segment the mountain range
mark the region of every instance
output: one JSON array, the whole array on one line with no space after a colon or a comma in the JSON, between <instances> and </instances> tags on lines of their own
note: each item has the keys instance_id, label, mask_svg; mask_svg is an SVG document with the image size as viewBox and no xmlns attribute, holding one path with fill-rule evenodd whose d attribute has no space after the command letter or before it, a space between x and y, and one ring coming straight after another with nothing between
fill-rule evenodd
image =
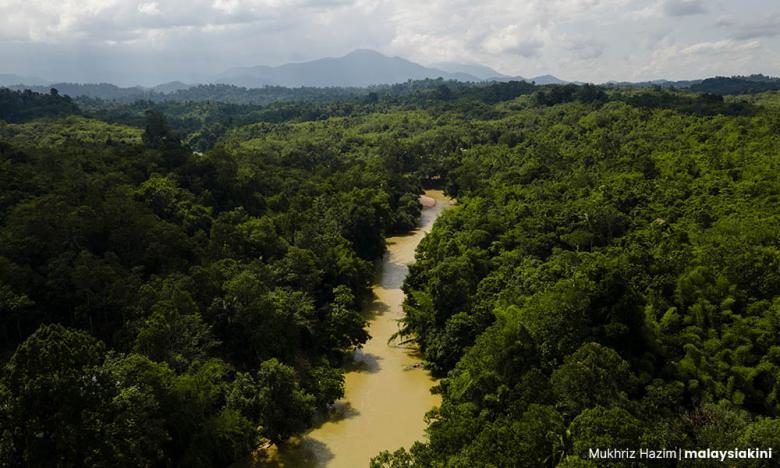
<instances>
[{"instance_id":1,"label":"mountain range","mask_svg":"<svg viewBox=\"0 0 780 468\"><path fill-rule=\"evenodd\" d=\"M4 86L6 87L15 85L24 84L31 86L41 86L49 84L50 82L46 80L36 77L22 76L14 74L4 74L0 73L0 86Z\"/></svg>"},{"instance_id":2,"label":"mountain range","mask_svg":"<svg viewBox=\"0 0 780 468\"><path fill-rule=\"evenodd\" d=\"M332 58L325 58L299 63L290 63L274 67L263 65L230 69L217 76L214 82L254 88L263 86L312 87L364 87L373 85L402 83L411 80L442 78L446 80L452 80L472 82L487 81L533 81L539 84L561 84L566 82L551 75L544 75L532 78L506 75L484 65L444 62L425 66L400 57L390 57L372 50L358 49L342 57Z\"/></svg>"},{"instance_id":3,"label":"mountain range","mask_svg":"<svg viewBox=\"0 0 780 468\"><path fill-rule=\"evenodd\" d=\"M450 72L424 66L399 57L389 57L374 51L362 49L337 58L325 58L299 63L290 63L274 67L263 65L230 69L215 77L215 82L253 88L267 86L308 87L363 87L382 84L393 84L407 81L441 77L446 80L471 81L483 81L478 76L458 71Z\"/></svg>"},{"instance_id":4,"label":"mountain range","mask_svg":"<svg viewBox=\"0 0 780 468\"><path fill-rule=\"evenodd\" d=\"M484 65L452 62L441 62L425 66L400 57L389 57L373 50L359 49L341 57L325 58L304 62L271 66L263 65L234 68L198 81L202 85L215 84L237 86L252 89L271 87L294 88L362 88L378 85L392 85L413 80L436 79L452 80L464 82L498 82L521 81L533 82L540 85L569 83L552 75L542 75L528 78L521 76L509 76ZM51 82L41 78L11 74L0 74L0 86L16 89L31 89L38 92L48 92L49 87L56 88L62 94L73 97L84 96L107 99L161 99L188 90L199 85L173 81L152 87L138 86L123 88L107 83L87 84ZM622 88L637 88L652 87L686 89L699 92L727 93L754 92L778 89L780 80L761 75L677 81L661 80L638 82L606 82L606 86Z\"/></svg>"},{"instance_id":5,"label":"mountain range","mask_svg":"<svg viewBox=\"0 0 780 468\"><path fill-rule=\"evenodd\" d=\"M267 86L300 87L365 87L374 85L403 83L410 80L433 79L438 78L468 82L493 81L533 81L539 84L561 84L566 82L551 75L544 75L532 78L506 75L484 65L447 62L425 66L400 57L389 57L373 50L359 49L341 57L332 57L297 63L289 63L277 66L262 65L234 68L230 69L204 80L197 80L205 83L226 84L251 88L259 88ZM12 86L17 85L40 86L51 85L55 82L33 77L26 77L10 74L0 74L0 86ZM179 81L175 81L150 88L133 87L134 93L143 90L166 94L193 86Z\"/></svg>"}]
</instances>

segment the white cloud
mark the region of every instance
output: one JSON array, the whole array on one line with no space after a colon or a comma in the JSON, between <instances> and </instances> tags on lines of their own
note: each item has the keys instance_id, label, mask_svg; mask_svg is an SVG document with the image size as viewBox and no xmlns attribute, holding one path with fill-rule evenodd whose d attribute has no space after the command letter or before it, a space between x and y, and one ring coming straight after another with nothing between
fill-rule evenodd
<instances>
[{"instance_id":1,"label":"white cloud","mask_svg":"<svg viewBox=\"0 0 780 468\"><path fill-rule=\"evenodd\" d=\"M482 43L483 49L489 53L497 55L506 53L519 55L527 58L538 56L544 43L539 37L539 32L532 29L528 30L519 25L513 24L496 31L489 34Z\"/></svg>"},{"instance_id":2,"label":"white cloud","mask_svg":"<svg viewBox=\"0 0 780 468\"><path fill-rule=\"evenodd\" d=\"M151 2L147 3L142 3L138 5L138 11L143 14L150 15L159 15L160 13L159 4L156 2Z\"/></svg>"},{"instance_id":3,"label":"white cloud","mask_svg":"<svg viewBox=\"0 0 780 468\"><path fill-rule=\"evenodd\" d=\"M764 64L760 58L768 62L778 62L778 54L764 49L759 41L746 42L727 39L715 41L706 41L689 44L677 44L666 38L652 53L648 60L638 69L637 76L642 76L648 79L670 76L677 69L694 70L694 74L688 77L705 77L719 75L747 74L767 71L761 68Z\"/></svg>"},{"instance_id":4,"label":"white cloud","mask_svg":"<svg viewBox=\"0 0 780 468\"><path fill-rule=\"evenodd\" d=\"M702 54L711 54L715 53L719 54L725 52L736 52L758 48L761 44L757 41L753 41L745 43L739 42L732 40L720 40L722 41L707 42L703 42L695 44L683 48L678 52L685 55Z\"/></svg>"}]
</instances>

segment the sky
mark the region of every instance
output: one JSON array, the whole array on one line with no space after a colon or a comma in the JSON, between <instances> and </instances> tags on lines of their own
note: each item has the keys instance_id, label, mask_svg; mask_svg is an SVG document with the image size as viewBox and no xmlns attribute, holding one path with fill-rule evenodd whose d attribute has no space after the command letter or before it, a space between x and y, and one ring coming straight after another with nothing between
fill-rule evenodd
<instances>
[{"instance_id":1,"label":"sky","mask_svg":"<svg viewBox=\"0 0 780 468\"><path fill-rule=\"evenodd\" d=\"M693 79L710 76L759 73L780 76L780 0L291 0L0 0L0 73L35 76L54 81L111 82L120 85L151 85L173 80L189 82L205 81L231 67L278 64L344 55L355 49L366 48L425 64L440 62L480 63L510 75L534 76L549 73L564 79L599 83L611 80Z\"/></svg>"}]
</instances>

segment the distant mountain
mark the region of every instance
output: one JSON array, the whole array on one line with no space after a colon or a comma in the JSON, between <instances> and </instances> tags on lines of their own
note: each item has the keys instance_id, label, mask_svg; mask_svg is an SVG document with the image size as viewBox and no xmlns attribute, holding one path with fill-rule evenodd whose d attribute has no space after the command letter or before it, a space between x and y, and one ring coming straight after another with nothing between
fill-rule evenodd
<instances>
[{"instance_id":1,"label":"distant mountain","mask_svg":"<svg viewBox=\"0 0 780 468\"><path fill-rule=\"evenodd\" d=\"M768 91L773 91L780 90L780 78L770 77L763 75L752 75L748 76L717 77L704 79L699 83L693 85L689 88L694 92L719 94L723 95L752 94Z\"/></svg>"},{"instance_id":2,"label":"distant mountain","mask_svg":"<svg viewBox=\"0 0 780 468\"><path fill-rule=\"evenodd\" d=\"M299 87L305 86L314 87L363 87L372 85L401 83L410 80L442 78L446 80L471 81L481 81L480 77L464 72L450 72L434 68L429 68L399 57L389 57L371 50L357 50L345 56L336 58L326 58L300 63L292 63L274 67L268 66L259 66L243 68L236 68L226 71L215 78L213 82L249 87L276 86Z\"/></svg>"},{"instance_id":3,"label":"distant mountain","mask_svg":"<svg viewBox=\"0 0 780 468\"><path fill-rule=\"evenodd\" d=\"M682 89L689 88L694 85L702 82L702 80L691 80L673 81L662 79L656 80L639 82L613 81L609 81L603 84L608 86L622 88L638 88L649 87L672 88Z\"/></svg>"},{"instance_id":4,"label":"distant mountain","mask_svg":"<svg viewBox=\"0 0 780 468\"><path fill-rule=\"evenodd\" d=\"M51 87L57 89L60 94L69 96L73 98L82 97L128 101L153 98L155 94L166 95L190 89L194 86L177 81L165 83L149 88L139 86L129 87L120 87L107 83L52 83L44 86L38 85L33 85L29 83L8 85L10 89L21 90L28 89L41 93L48 93Z\"/></svg>"},{"instance_id":5,"label":"distant mountain","mask_svg":"<svg viewBox=\"0 0 780 468\"><path fill-rule=\"evenodd\" d=\"M521 76L509 76L503 75L498 77L494 77L488 80L490 81L504 82L515 81L521 81L532 82L538 85L561 84L567 84L572 83L558 78L552 75L542 75L530 78L526 78ZM574 84L578 84L576 81Z\"/></svg>"},{"instance_id":6,"label":"distant mountain","mask_svg":"<svg viewBox=\"0 0 780 468\"><path fill-rule=\"evenodd\" d=\"M0 86L4 86L7 87L15 85L25 84L31 86L43 86L49 83L48 81L37 77L22 76L14 74L0 74Z\"/></svg>"},{"instance_id":7,"label":"distant mountain","mask_svg":"<svg viewBox=\"0 0 780 468\"><path fill-rule=\"evenodd\" d=\"M404 83L411 80L438 79L470 82L493 81L498 82L525 81L540 84L561 84L568 83L551 75L545 75L533 78L506 75L484 65L446 62L425 66L400 57L389 57L373 50L359 49L341 57L319 59L306 62L269 66L263 65L230 69L214 77L203 79L201 83L224 84L250 88L262 88L267 86L294 87L365 87L376 85ZM121 88L105 83L93 84L53 83L34 77L26 77L10 74L0 74L0 85L17 89L32 88L41 93L46 86L55 87L63 94L73 97L81 96L108 99L148 98L149 93L171 94L190 89L194 86L180 81L172 81L149 88L140 86Z\"/></svg>"},{"instance_id":8,"label":"distant mountain","mask_svg":"<svg viewBox=\"0 0 780 468\"><path fill-rule=\"evenodd\" d=\"M542 75L531 78L529 80L539 85L556 84L568 84L569 82L560 79L550 74L545 74L547 75Z\"/></svg>"},{"instance_id":9,"label":"distant mountain","mask_svg":"<svg viewBox=\"0 0 780 468\"><path fill-rule=\"evenodd\" d=\"M695 92L728 95L751 94L769 91L780 90L780 78L758 74L748 76L714 77L704 79L672 81L666 80L658 80L639 82L619 82L611 81L604 84L608 86L620 88L653 88L658 87L666 89L672 88L681 89L688 89Z\"/></svg>"},{"instance_id":10,"label":"distant mountain","mask_svg":"<svg viewBox=\"0 0 780 468\"><path fill-rule=\"evenodd\" d=\"M441 62L432 64L431 63L430 67L450 73L457 73L470 75L478 78L482 80L494 80L508 78L519 80L525 80L520 77L511 77L486 66L478 64L467 64L451 62Z\"/></svg>"},{"instance_id":11,"label":"distant mountain","mask_svg":"<svg viewBox=\"0 0 780 468\"><path fill-rule=\"evenodd\" d=\"M174 93L178 91L186 90L192 88L194 85L187 84L180 81L173 81L166 83L160 84L153 87L150 90L157 93L168 94Z\"/></svg>"},{"instance_id":12,"label":"distant mountain","mask_svg":"<svg viewBox=\"0 0 780 468\"><path fill-rule=\"evenodd\" d=\"M73 98L80 97L86 97L115 100L120 99L142 99L150 95L150 91L139 86L126 88L121 88L109 83L86 84L76 83L53 83L46 86L31 86L26 83L23 85L17 85L9 86L10 88L19 90L28 89L41 93L48 93L50 88L58 89L59 94L69 96Z\"/></svg>"}]
</instances>

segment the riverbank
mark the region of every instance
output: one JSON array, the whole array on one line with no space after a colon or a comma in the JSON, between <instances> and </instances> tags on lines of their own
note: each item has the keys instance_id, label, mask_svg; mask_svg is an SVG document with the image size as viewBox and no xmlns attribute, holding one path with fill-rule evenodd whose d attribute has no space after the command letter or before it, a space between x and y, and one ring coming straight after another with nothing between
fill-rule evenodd
<instances>
[{"instance_id":1,"label":"riverbank","mask_svg":"<svg viewBox=\"0 0 780 468\"><path fill-rule=\"evenodd\" d=\"M297 440L272 455L265 466L288 467L366 467L371 458L383 450L394 450L403 446L408 446L424 437L424 414L440 402L440 397L429 392L434 383L429 373L420 366L421 360L414 348L396 346L387 342L398 329L398 320L403 316L402 305L404 297L401 287L408 271L408 265L414 261L416 247L444 209L451 205L451 201L439 190L428 190L421 198L422 210L419 227L411 233L387 239L387 251L378 270L373 289L374 299L365 310L371 318L367 328L371 338L362 349L355 351L345 377L345 397L337 402L330 418Z\"/></svg>"}]
</instances>

